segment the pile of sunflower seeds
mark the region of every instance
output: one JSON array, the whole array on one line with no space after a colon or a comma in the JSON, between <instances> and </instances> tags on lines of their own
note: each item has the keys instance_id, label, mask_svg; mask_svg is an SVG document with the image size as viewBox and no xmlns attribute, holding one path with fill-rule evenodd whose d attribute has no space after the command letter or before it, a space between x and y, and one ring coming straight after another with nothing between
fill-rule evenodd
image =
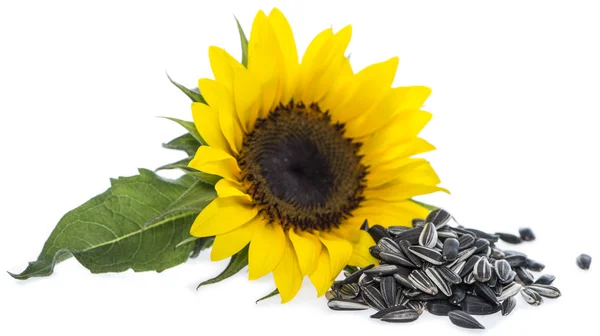
<instances>
[{"instance_id":1,"label":"pile of sunflower seeds","mask_svg":"<svg viewBox=\"0 0 600 336\"><path fill-rule=\"evenodd\" d=\"M386 229L378 225L371 227L364 225L377 244L370 249L371 254L381 262L378 266L371 265L350 273L346 272L346 279L335 282L326 295L329 307L334 310L361 310L371 308L379 311L371 316L387 322L413 322L426 310L433 315L448 316L453 324L466 328L485 329L472 315L487 315L499 312L505 316L511 313L517 302L515 296L520 293L526 302L534 306L540 305L544 298L558 298L562 294L552 284L555 279L553 275L545 274L536 279L530 271L541 272L545 266L517 251L503 251L494 244L500 240L513 244L534 240L535 236L530 229L521 229L519 236L506 233L489 234L479 230L449 225L451 215L442 208L431 212L426 219L413 219L413 227L392 226Z\"/></svg>"}]
</instances>

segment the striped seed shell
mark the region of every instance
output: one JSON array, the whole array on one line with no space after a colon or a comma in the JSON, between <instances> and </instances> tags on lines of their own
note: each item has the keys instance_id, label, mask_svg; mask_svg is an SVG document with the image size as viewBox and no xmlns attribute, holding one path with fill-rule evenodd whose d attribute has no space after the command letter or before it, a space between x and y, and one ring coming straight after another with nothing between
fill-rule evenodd
<instances>
[{"instance_id":1,"label":"striped seed shell","mask_svg":"<svg viewBox=\"0 0 600 336\"><path fill-rule=\"evenodd\" d=\"M405 306L401 305L396 305L392 307L391 307L381 310L374 314L369 317L374 318L380 318L392 312L394 312L402 310L407 309Z\"/></svg>"},{"instance_id":2,"label":"striped seed shell","mask_svg":"<svg viewBox=\"0 0 600 336\"><path fill-rule=\"evenodd\" d=\"M418 312L412 309L406 309L402 310L396 311L386 314L380 320L385 322L402 323L412 322L418 319L419 315Z\"/></svg>"},{"instance_id":3,"label":"striped seed shell","mask_svg":"<svg viewBox=\"0 0 600 336\"><path fill-rule=\"evenodd\" d=\"M414 270L409 276L408 278L415 287L425 293L432 295L436 295L438 292L438 288L431 281L423 271L419 270Z\"/></svg>"},{"instance_id":4,"label":"striped seed shell","mask_svg":"<svg viewBox=\"0 0 600 336\"><path fill-rule=\"evenodd\" d=\"M363 273L365 274L373 276L384 276L391 275L397 272L398 272L398 267L395 265L384 264L386 265L380 265L367 270Z\"/></svg>"},{"instance_id":5,"label":"striped seed shell","mask_svg":"<svg viewBox=\"0 0 600 336\"><path fill-rule=\"evenodd\" d=\"M414 245L418 244L418 241L421 233L423 229L422 227L417 227L403 232L399 234L395 237L395 241L397 242L401 240L405 240L409 241L412 245Z\"/></svg>"},{"instance_id":6,"label":"striped seed shell","mask_svg":"<svg viewBox=\"0 0 600 336\"><path fill-rule=\"evenodd\" d=\"M388 232L394 236L411 229L411 227L403 226L391 226L387 228Z\"/></svg>"},{"instance_id":7,"label":"striped seed shell","mask_svg":"<svg viewBox=\"0 0 600 336\"><path fill-rule=\"evenodd\" d=\"M441 266L437 267L437 269L442 276L450 283L454 284L458 284L462 282L462 278L445 266Z\"/></svg>"},{"instance_id":8,"label":"striped seed shell","mask_svg":"<svg viewBox=\"0 0 600 336\"><path fill-rule=\"evenodd\" d=\"M448 297L444 294L442 292L438 291L438 293L434 295L426 294L427 293L422 293L412 299L415 301L420 301L425 302L439 300L446 300Z\"/></svg>"},{"instance_id":9,"label":"striped seed shell","mask_svg":"<svg viewBox=\"0 0 600 336\"><path fill-rule=\"evenodd\" d=\"M468 231L476 235L477 238L482 238L494 243L498 241L499 239L500 238L496 235L485 232L480 230L474 229L465 229Z\"/></svg>"},{"instance_id":10,"label":"striped seed shell","mask_svg":"<svg viewBox=\"0 0 600 336\"><path fill-rule=\"evenodd\" d=\"M534 276L528 271L523 267L516 267L515 270L519 280L526 285L531 285L534 281Z\"/></svg>"},{"instance_id":11,"label":"striped seed shell","mask_svg":"<svg viewBox=\"0 0 600 336\"><path fill-rule=\"evenodd\" d=\"M503 287L503 290L501 294L497 296L498 300L498 301L502 301L510 297L512 297L518 294L522 288L522 286L516 282L512 282L512 283L508 285Z\"/></svg>"},{"instance_id":12,"label":"striped seed shell","mask_svg":"<svg viewBox=\"0 0 600 336\"><path fill-rule=\"evenodd\" d=\"M459 251L459 243L458 239L454 238L448 238L444 241L443 245L442 252L443 259L447 261L453 261L457 259Z\"/></svg>"},{"instance_id":13,"label":"striped seed shell","mask_svg":"<svg viewBox=\"0 0 600 336\"><path fill-rule=\"evenodd\" d=\"M382 237L377 244L378 249L379 248L380 252L387 252L400 253L400 248L396 242L390 238L388 237Z\"/></svg>"},{"instance_id":14,"label":"striped seed shell","mask_svg":"<svg viewBox=\"0 0 600 336\"><path fill-rule=\"evenodd\" d=\"M482 258L478 256L471 256L466 262L459 275L462 277L463 277L473 272L474 267L477 262Z\"/></svg>"},{"instance_id":15,"label":"striped seed shell","mask_svg":"<svg viewBox=\"0 0 600 336\"><path fill-rule=\"evenodd\" d=\"M471 247L471 248L464 250L460 251L456 260L458 260L458 262L469 259L474 253L477 248L475 247Z\"/></svg>"},{"instance_id":16,"label":"striped seed shell","mask_svg":"<svg viewBox=\"0 0 600 336\"><path fill-rule=\"evenodd\" d=\"M458 237L458 235L454 231L447 229L438 229L438 238L442 239L453 238L457 239Z\"/></svg>"},{"instance_id":17,"label":"striped seed shell","mask_svg":"<svg viewBox=\"0 0 600 336\"><path fill-rule=\"evenodd\" d=\"M325 298L329 301L333 299L338 298L338 294L337 294L332 290L328 290L325 294Z\"/></svg>"},{"instance_id":18,"label":"striped seed shell","mask_svg":"<svg viewBox=\"0 0 600 336\"><path fill-rule=\"evenodd\" d=\"M416 288L410 280L409 281L408 275L401 274L397 273L393 274L394 279L401 285L401 286L412 289L416 289Z\"/></svg>"},{"instance_id":19,"label":"striped seed shell","mask_svg":"<svg viewBox=\"0 0 600 336\"><path fill-rule=\"evenodd\" d=\"M415 288L414 289L408 288L402 291L405 296L410 299L416 298L418 296L424 293L421 292L421 291Z\"/></svg>"},{"instance_id":20,"label":"striped seed shell","mask_svg":"<svg viewBox=\"0 0 600 336\"><path fill-rule=\"evenodd\" d=\"M374 284L375 281L371 275L363 273L359 279L359 281L358 283L361 288L364 287Z\"/></svg>"},{"instance_id":21,"label":"striped seed shell","mask_svg":"<svg viewBox=\"0 0 600 336\"><path fill-rule=\"evenodd\" d=\"M491 276L487 283L489 287L495 287L498 282L498 278L496 273L494 269L492 269Z\"/></svg>"},{"instance_id":22,"label":"striped seed shell","mask_svg":"<svg viewBox=\"0 0 600 336\"><path fill-rule=\"evenodd\" d=\"M465 265L466 265L466 261L462 261L458 263L457 263L450 268L451 271L456 274L460 276L461 273Z\"/></svg>"},{"instance_id":23,"label":"striped seed shell","mask_svg":"<svg viewBox=\"0 0 600 336\"><path fill-rule=\"evenodd\" d=\"M557 278L553 275L549 274L545 274L541 276L533 283L536 284L547 285L551 285L554 281Z\"/></svg>"},{"instance_id":24,"label":"striped seed shell","mask_svg":"<svg viewBox=\"0 0 600 336\"><path fill-rule=\"evenodd\" d=\"M395 305L395 298L397 289L396 280L391 276L386 276L388 277L383 277L380 283L380 291L383 298L385 302L388 307Z\"/></svg>"},{"instance_id":25,"label":"striped seed shell","mask_svg":"<svg viewBox=\"0 0 600 336\"><path fill-rule=\"evenodd\" d=\"M475 278L473 273L470 273L463 278L463 282L466 284L472 284L476 282L477 280Z\"/></svg>"},{"instance_id":26,"label":"striped seed shell","mask_svg":"<svg viewBox=\"0 0 600 336\"><path fill-rule=\"evenodd\" d=\"M420 258L416 257L408 248L412 245L409 241L405 240L400 240L398 243L399 246L404 255L409 259L410 259L411 263L415 265L418 268L422 268L423 264Z\"/></svg>"},{"instance_id":27,"label":"striped seed shell","mask_svg":"<svg viewBox=\"0 0 600 336\"><path fill-rule=\"evenodd\" d=\"M364 267L351 274L343 280L342 279L342 284L358 283L359 280L362 275L365 271L370 269L374 267L374 263Z\"/></svg>"},{"instance_id":28,"label":"striped seed shell","mask_svg":"<svg viewBox=\"0 0 600 336\"><path fill-rule=\"evenodd\" d=\"M506 256L506 254L501 250L494 248L491 249L490 257L496 259L504 259Z\"/></svg>"},{"instance_id":29,"label":"striped seed shell","mask_svg":"<svg viewBox=\"0 0 600 336\"><path fill-rule=\"evenodd\" d=\"M448 315L451 322L455 325L463 328L474 329L484 329L486 328L477 321L477 320L467 313L459 310L449 311Z\"/></svg>"},{"instance_id":30,"label":"striped seed shell","mask_svg":"<svg viewBox=\"0 0 600 336\"><path fill-rule=\"evenodd\" d=\"M509 265L513 267L517 267L526 265L527 261L527 256L523 254L513 254L515 255L510 255L506 256L505 260L509 263Z\"/></svg>"},{"instance_id":31,"label":"striped seed shell","mask_svg":"<svg viewBox=\"0 0 600 336\"><path fill-rule=\"evenodd\" d=\"M425 220L420 218L416 218L411 221L411 223L413 228L417 227L421 227L425 224Z\"/></svg>"},{"instance_id":32,"label":"striped seed shell","mask_svg":"<svg viewBox=\"0 0 600 336\"><path fill-rule=\"evenodd\" d=\"M425 269L425 272L429 278L437 287L441 292L447 296L448 296L452 295L452 291L448 283L445 278L441 275L437 268L432 267L428 267L430 268Z\"/></svg>"},{"instance_id":33,"label":"striped seed shell","mask_svg":"<svg viewBox=\"0 0 600 336\"><path fill-rule=\"evenodd\" d=\"M429 213L425 220L426 222L430 222L434 224L437 229L441 228L446 226L450 220L452 216L446 210L439 208L434 210Z\"/></svg>"},{"instance_id":34,"label":"striped seed shell","mask_svg":"<svg viewBox=\"0 0 600 336\"><path fill-rule=\"evenodd\" d=\"M335 298L333 299L328 301L328 307L333 310L345 311L352 310L364 310L369 308L369 306L363 303L350 299L339 299Z\"/></svg>"},{"instance_id":35,"label":"striped seed shell","mask_svg":"<svg viewBox=\"0 0 600 336\"><path fill-rule=\"evenodd\" d=\"M421 246L409 246L409 251L413 253L424 261L428 262L435 265L440 265L444 263L444 260L441 253L433 249Z\"/></svg>"},{"instance_id":36,"label":"striped seed shell","mask_svg":"<svg viewBox=\"0 0 600 336\"><path fill-rule=\"evenodd\" d=\"M513 310L516 306L516 299L514 296L508 298L502 302L501 311L502 315L505 316L509 315Z\"/></svg>"},{"instance_id":37,"label":"striped seed shell","mask_svg":"<svg viewBox=\"0 0 600 336\"><path fill-rule=\"evenodd\" d=\"M381 310L387 308L385 301L382 296L379 290L371 286L362 288L361 295L364 301L372 308L377 310Z\"/></svg>"},{"instance_id":38,"label":"striped seed shell","mask_svg":"<svg viewBox=\"0 0 600 336\"><path fill-rule=\"evenodd\" d=\"M458 238L459 244L459 250L463 250L472 246L474 243L476 239L474 236L465 234ZM476 248L475 251L477 250Z\"/></svg>"},{"instance_id":39,"label":"striped seed shell","mask_svg":"<svg viewBox=\"0 0 600 336\"><path fill-rule=\"evenodd\" d=\"M586 254L581 254L577 257L576 262L578 266L578 267L584 270L588 270L590 268L591 262L591 256Z\"/></svg>"},{"instance_id":40,"label":"striped seed shell","mask_svg":"<svg viewBox=\"0 0 600 336\"><path fill-rule=\"evenodd\" d=\"M525 266L528 269L535 272L540 272L544 270L545 266L545 265L541 263L531 259L528 259Z\"/></svg>"},{"instance_id":41,"label":"striped seed shell","mask_svg":"<svg viewBox=\"0 0 600 336\"><path fill-rule=\"evenodd\" d=\"M372 256L377 259L380 259L380 251L379 247L375 246L371 246L370 248L369 246L369 251Z\"/></svg>"},{"instance_id":42,"label":"striped seed shell","mask_svg":"<svg viewBox=\"0 0 600 336\"><path fill-rule=\"evenodd\" d=\"M408 301L406 305L408 309L409 308L415 310L419 315L422 314L425 309L425 305L424 302L413 300L409 301Z\"/></svg>"},{"instance_id":43,"label":"striped seed shell","mask_svg":"<svg viewBox=\"0 0 600 336\"><path fill-rule=\"evenodd\" d=\"M388 237L389 238L390 236L388 232L385 228L380 225L374 225L368 229L368 232L376 243L378 243L380 239L384 237Z\"/></svg>"},{"instance_id":44,"label":"striped seed shell","mask_svg":"<svg viewBox=\"0 0 600 336\"><path fill-rule=\"evenodd\" d=\"M450 311L457 310L461 308L444 301L429 301L426 305L426 310L430 313L434 315L441 316L447 316Z\"/></svg>"},{"instance_id":45,"label":"striped seed shell","mask_svg":"<svg viewBox=\"0 0 600 336\"><path fill-rule=\"evenodd\" d=\"M531 285L524 287L535 291L542 296L548 298L557 298L561 296L561 293L558 288L555 287L550 285L533 284Z\"/></svg>"},{"instance_id":46,"label":"striped seed shell","mask_svg":"<svg viewBox=\"0 0 600 336\"><path fill-rule=\"evenodd\" d=\"M474 286L473 290L476 295L489 303L493 305L497 305L500 303L499 302L494 291L488 285L483 283L477 282Z\"/></svg>"},{"instance_id":47,"label":"striped seed shell","mask_svg":"<svg viewBox=\"0 0 600 336\"><path fill-rule=\"evenodd\" d=\"M521 237L512 234L506 233L502 233L496 232L498 233L494 233L499 237L499 239L507 243L512 244L520 244L522 241Z\"/></svg>"},{"instance_id":48,"label":"striped seed shell","mask_svg":"<svg viewBox=\"0 0 600 336\"><path fill-rule=\"evenodd\" d=\"M505 260L496 260L495 265L495 271L497 275L500 282L506 282L509 278L512 271L512 269L509 263Z\"/></svg>"},{"instance_id":49,"label":"striped seed shell","mask_svg":"<svg viewBox=\"0 0 600 336\"><path fill-rule=\"evenodd\" d=\"M403 293L402 287L398 288L397 287L396 295L394 301L394 306L402 305L402 301L403 302L405 297Z\"/></svg>"},{"instance_id":50,"label":"striped seed shell","mask_svg":"<svg viewBox=\"0 0 600 336\"><path fill-rule=\"evenodd\" d=\"M435 247L437 242L438 238L437 230L434 224L430 222L427 222L423 227L423 229L419 237L419 245L426 247L431 248Z\"/></svg>"},{"instance_id":51,"label":"striped seed shell","mask_svg":"<svg viewBox=\"0 0 600 336\"><path fill-rule=\"evenodd\" d=\"M543 300L539 293L529 288L522 288L521 293L522 297L524 298L527 303L533 306L539 306L543 301Z\"/></svg>"},{"instance_id":52,"label":"striped seed shell","mask_svg":"<svg viewBox=\"0 0 600 336\"><path fill-rule=\"evenodd\" d=\"M535 236L533 232L530 228L521 228L520 230L519 228L519 233L522 240L527 241L531 241L535 240Z\"/></svg>"},{"instance_id":53,"label":"striped seed shell","mask_svg":"<svg viewBox=\"0 0 600 336\"><path fill-rule=\"evenodd\" d=\"M360 288L358 284L354 283L350 284L343 284L340 289L339 291L339 295L344 299L352 299L356 297L357 297L360 292Z\"/></svg>"},{"instance_id":54,"label":"striped seed shell","mask_svg":"<svg viewBox=\"0 0 600 336\"><path fill-rule=\"evenodd\" d=\"M415 267L415 266L406 256L401 253L383 251L380 253L381 259L391 264L404 266L409 267Z\"/></svg>"},{"instance_id":55,"label":"striped seed shell","mask_svg":"<svg viewBox=\"0 0 600 336\"><path fill-rule=\"evenodd\" d=\"M481 238L477 238L473 244L474 247L478 247L477 248L474 253L479 253L485 250L487 255L487 249L489 248L490 242L487 240Z\"/></svg>"}]
</instances>

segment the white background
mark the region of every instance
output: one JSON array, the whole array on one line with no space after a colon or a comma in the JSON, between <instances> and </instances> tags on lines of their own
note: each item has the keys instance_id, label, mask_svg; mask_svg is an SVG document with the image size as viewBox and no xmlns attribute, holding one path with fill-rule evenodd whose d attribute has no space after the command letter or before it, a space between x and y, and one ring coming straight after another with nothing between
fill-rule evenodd
<instances>
[{"instance_id":1,"label":"white background","mask_svg":"<svg viewBox=\"0 0 600 336\"><path fill-rule=\"evenodd\" d=\"M277 6L288 16L302 52L315 34L329 26L353 25L353 38L349 48L355 70L398 54L401 60L395 85L428 85L434 90L425 107L435 116L422 135L439 148L428 156L452 195L431 195L421 199L448 208L462 223L491 231L515 232L521 226L532 226L539 240L514 247L547 264L547 271L554 274L564 296L534 309L519 298L518 308L508 318L498 316L479 318L488 330L472 332L453 327L446 318L425 314L411 325L393 325L369 319L370 312L332 312L326 307L324 299L317 299L308 281L295 301L281 306L276 298L255 306L254 300L274 289L270 278L248 283L243 272L230 280L194 291L197 283L220 272L227 262L210 263L206 255L164 272L92 275L73 259L57 266L54 276L21 282L0 274L1 333L84 335L207 335L212 331L220 334L307 335L417 332L425 336L444 329L445 335L485 333L491 335L519 335L566 331L596 335L598 315L598 262L587 272L577 269L574 258L583 251L598 259L598 171L600 65L598 8L591 1L407 2L345 1L341 2L209 1L97 1L2 1L0 8L0 158L1 198L0 269L18 273L36 256L61 215L109 187L108 178L135 174L137 167L153 168L182 158L182 154L161 148L160 144L182 133L179 126L156 116L191 119L189 100L168 82L164 72L191 88L198 78L211 76L207 56L208 45L220 45L238 57L240 50L233 14L238 17L248 34L256 11Z\"/></svg>"}]
</instances>

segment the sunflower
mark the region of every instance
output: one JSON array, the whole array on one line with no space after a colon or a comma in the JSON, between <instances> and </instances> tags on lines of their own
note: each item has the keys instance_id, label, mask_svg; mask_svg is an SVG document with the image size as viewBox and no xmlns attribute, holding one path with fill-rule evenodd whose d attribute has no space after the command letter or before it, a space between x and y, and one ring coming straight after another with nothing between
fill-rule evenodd
<instances>
[{"instance_id":1,"label":"sunflower","mask_svg":"<svg viewBox=\"0 0 600 336\"><path fill-rule=\"evenodd\" d=\"M247 68L219 47L209 47L210 63L215 79L199 79L199 89L207 103L192 103L192 113L197 130L208 145L200 147L189 166L197 170L222 177L216 184L217 197L199 214L190 231L196 237L215 236L210 260L218 261L234 255L249 244L248 271L250 281L272 273L283 303L290 301L300 289L304 277L308 276L319 296L324 294L345 265L364 266L377 261L367 251L375 242L361 227L365 220L382 225L410 225L412 218L426 216L428 210L411 201L410 197L446 190L438 186L440 180L428 162L411 156L436 149L417 135L430 119L432 114L419 110L431 91L426 86L392 87L398 64L396 57L354 73L345 52L351 36L351 25L335 33L330 29L323 30L311 41L300 63L292 30L287 20L279 10L273 9L268 16L261 11L255 16L248 45Z\"/></svg>"}]
</instances>

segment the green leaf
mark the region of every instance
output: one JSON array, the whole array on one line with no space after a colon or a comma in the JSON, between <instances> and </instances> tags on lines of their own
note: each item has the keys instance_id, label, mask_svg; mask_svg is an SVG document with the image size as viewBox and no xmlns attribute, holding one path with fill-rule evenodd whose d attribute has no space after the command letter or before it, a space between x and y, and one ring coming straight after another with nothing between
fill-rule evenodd
<instances>
[{"instance_id":1,"label":"green leaf","mask_svg":"<svg viewBox=\"0 0 600 336\"><path fill-rule=\"evenodd\" d=\"M278 295L279 293L278 289L276 289L272 291L272 292L257 300L255 303L258 304L258 302L262 301L271 297Z\"/></svg>"},{"instance_id":2,"label":"green leaf","mask_svg":"<svg viewBox=\"0 0 600 336\"><path fill-rule=\"evenodd\" d=\"M165 209L174 204L185 203L180 200L183 194L204 195L203 199L195 205L194 211L198 211L214 193L213 189L187 176L174 180L163 179L149 170L140 169L140 175L115 179L111 180L111 186L108 190L69 212L61 219L46 242L37 260L33 262L20 274L11 274L14 278L23 280L31 277L48 276L52 274L55 264L73 256L85 267L93 273L120 272L131 268L135 271L162 271L186 261L195 247L192 241L175 248L177 244L190 236L188 232L196 216L190 211L166 217L160 217Z\"/></svg>"},{"instance_id":3,"label":"green leaf","mask_svg":"<svg viewBox=\"0 0 600 336\"><path fill-rule=\"evenodd\" d=\"M187 175L210 186L214 186L222 177L198 171L188 166L188 165L192 158L191 157L183 159L173 163L162 166L156 169L156 171L167 169L180 169Z\"/></svg>"},{"instance_id":4,"label":"green leaf","mask_svg":"<svg viewBox=\"0 0 600 336\"><path fill-rule=\"evenodd\" d=\"M200 238L195 241L195 246L190 257L191 258L196 258L200 253L202 251L212 246L214 241L214 237L203 237L205 238Z\"/></svg>"},{"instance_id":5,"label":"green leaf","mask_svg":"<svg viewBox=\"0 0 600 336\"><path fill-rule=\"evenodd\" d=\"M237 18L235 18L237 25L240 37L242 54L242 63L246 68L248 65L248 40L242 28L240 23Z\"/></svg>"},{"instance_id":6,"label":"green leaf","mask_svg":"<svg viewBox=\"0 0 600 336\"><path fill-rule=\"evenodd\" d=\"M202 95L198 92L200 91L196 92L187 88L171 79L171 77L167 74L169 81L173 84L191 99L192 101L206 104L206 102Z\"/></svg>"},{"instance_id":7,"label":"green leaf","mask_svg":"<svg viewBox=\"0 0 600 336\"><path fill-rule=\"evenodd\" d=\"M197 286L197 289L205 285L217 283L230 277L237 273L246 266L248 265L248 245L239 252L233 256L232 256L228 265L223 272L216 277L205 281L201 283Z\"/></svg>"},{"instance_id":8,"label":"green leaf","mask_svg":"<svg viewBox=\"0 0 600 336\"><path fill-rule=\"evenodd\" d=\"M350 273L353 273L359 270L359 268L355 266L351 266L349 265L345 267L344 270Z\"/></svg>"},{"instance_id":9,"label":"green leaf","mask_svg":"<svg viewBox=\"0 0 600 336\"><path fill-rule=\"evenodd\" d=\"M190 157L183 159L160 167L155 170L156 171L171 169L189 169L188 165L192 158L193 157Z\"/></svg>"},{"instance_id":10,"label":"green leaf","mask_svg":"<svg viewBox=\"0 0 600 336\"><path fill-rule=\"evenodd\" d=\"M187 133L183 135L174 139L169 142L162 145L164 148L183 151L189 156L194 156L201 144L191 133Z\"/></svg>"},{"instance_id":11,"label":"green leaf","mask_svg":"<svg viewBox=\"0 0 600 336\"><path fill-rule=\"evenodd\" d=\"M439 207L425 203L418 201L414 199L411 199L409 200L429 210L435 210L439 208Z\"/></svg>"},{"instance_id":12,"label":"green leaf","mask_svg":"<svg viewBox=\"0 0 600 336\"><path fill-rule=\"evenodd\" d=\"M202 138L198 132L194 123L190 121L185 121L180 119L168 117L162 117L164 118L173 121L177 123L186 129L201 145L207 145L207 144Z\"/></svg>"}]
</instances>

